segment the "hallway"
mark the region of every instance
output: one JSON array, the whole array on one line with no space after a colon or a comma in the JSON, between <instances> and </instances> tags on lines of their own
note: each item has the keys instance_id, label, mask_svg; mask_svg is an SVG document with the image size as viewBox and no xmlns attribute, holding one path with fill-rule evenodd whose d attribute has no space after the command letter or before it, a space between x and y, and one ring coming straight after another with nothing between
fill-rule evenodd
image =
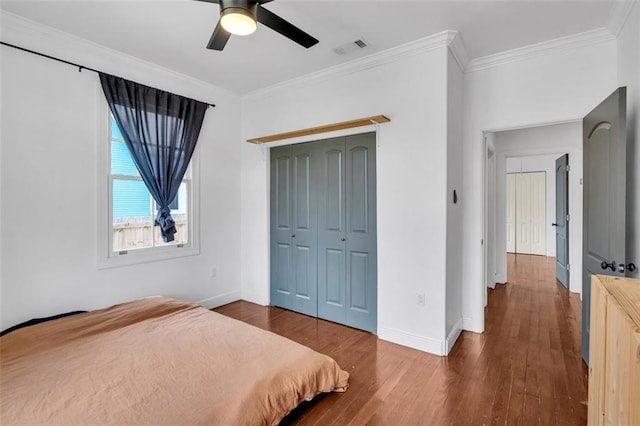
<instances>
[{"instance_id":1,"label":"hallway","mask_svg":"<svg viewBox=\"0 0 640 426\"><path fill-rule=\"evenodd\" d=\"M587 378L587 368L581 358L581 302L578 294L572 294L555 279L555 258L541 256L508 254L508 284L498 286L490 293L485 314L485 346L496 346L501 349L487 353L493 360L487 371L487 381L497 380L499 388L509 386L507 417L516 421L518 410L527 424L538 417L541 424L586 424ZM495 406L501 392L497 390L492 409L493 414L500 412L500 408Z\"/></svg>"},{"instance_id":2,"label":"hallway","mask_svg":"<svg viewBox=\"0 0 640 426\"><path fill-rule=\"evenodd\" d=\"M539 256L509 254L508 259L509 284L497 286L489 295L486 311L486 330L484 334L463 332L448 357L440 357L380 340L373 334L273 307L264 307L241 301L220 307L216 311L279 334L333 357L350 375L350 389L345 393L319 396L309 403L304 403L283 420L283 424L322 424L489 425L582 425L586 424L587 372L580 355L580 329L581 309L579 297L570 293L555 280L555 259Z\"/></svg>"}]
</instances>

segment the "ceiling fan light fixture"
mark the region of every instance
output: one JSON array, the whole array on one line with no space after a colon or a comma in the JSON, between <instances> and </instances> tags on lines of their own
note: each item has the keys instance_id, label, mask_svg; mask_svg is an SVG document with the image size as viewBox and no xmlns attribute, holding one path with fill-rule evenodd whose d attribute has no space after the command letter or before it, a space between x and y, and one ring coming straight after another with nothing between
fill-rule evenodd
<instances>
[{"instance_id":1,"label":"ceiling fan light fixture","mask_svg":"<svg viewBox=\"0 0 640 426\"><path fill-rule=\"evenodd\" d=\"M220 23L223 28L230 33L236 35L248 35L254 33L257 27L256 18L250 11L240 7L229 7L221 11Z\"/></svg>"}]
</instances>

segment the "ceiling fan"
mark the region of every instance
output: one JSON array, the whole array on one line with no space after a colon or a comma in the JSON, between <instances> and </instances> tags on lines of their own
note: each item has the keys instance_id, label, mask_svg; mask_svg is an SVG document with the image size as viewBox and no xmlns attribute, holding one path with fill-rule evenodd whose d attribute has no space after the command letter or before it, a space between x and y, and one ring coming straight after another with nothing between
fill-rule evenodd
<instances>
[{"instance_id":1,"label":"ceiling fan","mask_svg":"<svg viewBox=\"0 0 640 426\"><path fill-rule=\"evenodd\" d=\"M273 0L197 0L212 3L220 4L220 17L206 48L220 51L223 50L231 34L246 35L253 33L256 29L257 21L306 48L310 47L316 44L318 40L287 21L261 6Z\"/></svg>"}]
</instances>

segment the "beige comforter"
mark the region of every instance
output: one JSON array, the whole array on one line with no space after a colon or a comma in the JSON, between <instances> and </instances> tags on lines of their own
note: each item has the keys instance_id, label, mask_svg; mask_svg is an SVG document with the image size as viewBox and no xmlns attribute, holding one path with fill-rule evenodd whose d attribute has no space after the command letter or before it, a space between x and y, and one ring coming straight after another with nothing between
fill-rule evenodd
<instances>
[{"instance_id":1,"label":"beige comforter","mask_svg":"<svg viewBox=\"0 0 640 426\"><path fill-rule=\"evenodd\" d=\"M309 399L321 392L344 391L348 385L348 373L341 370L334 360L287 339L186 302L165 298L148 298L20 329L0 338L1 375L1 402L0 421L1 425L22 424L185 424L276 424L304 399Z\"/></svg>"}]
</instances>

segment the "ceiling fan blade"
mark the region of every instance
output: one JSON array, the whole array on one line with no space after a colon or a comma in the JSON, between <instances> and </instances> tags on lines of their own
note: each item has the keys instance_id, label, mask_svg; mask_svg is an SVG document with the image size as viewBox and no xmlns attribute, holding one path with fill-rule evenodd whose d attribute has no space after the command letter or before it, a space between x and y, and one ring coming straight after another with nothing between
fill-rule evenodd
<instances>
[{"instance_id":1,"label":"ceiling fan blade","mask_svg":"<svg viewBox=\"0 0 640 426\"><path fill-rule=\"evenodd\" d=\"M220 4L220 0L195 0L198 1L212 3Z\"/></svg>"},{"instance_id":2,"label":"ceiling fan blade","mask_svg":"<svg viewBox=\"0 0 640 426\"><path fill-rule=\"evenodd\" d=\"M318 40L287 21L266 9L258 5L257 12L257 20L261 23L284 36L301 45L306 48L308 48L318 43Z\"/></svg>"},{"instance_id":3,"label":"ceiling fan blade","mask_svg":"<svg viewBox=\"0 0 640 426\"><path fill-rule=\"evenodd\" d=\"M231 34L224 29L221 24L219 20L208 43L207 48L210 49L221 51L223 50L231 35Z\"/></svg>"}]
</instances>

